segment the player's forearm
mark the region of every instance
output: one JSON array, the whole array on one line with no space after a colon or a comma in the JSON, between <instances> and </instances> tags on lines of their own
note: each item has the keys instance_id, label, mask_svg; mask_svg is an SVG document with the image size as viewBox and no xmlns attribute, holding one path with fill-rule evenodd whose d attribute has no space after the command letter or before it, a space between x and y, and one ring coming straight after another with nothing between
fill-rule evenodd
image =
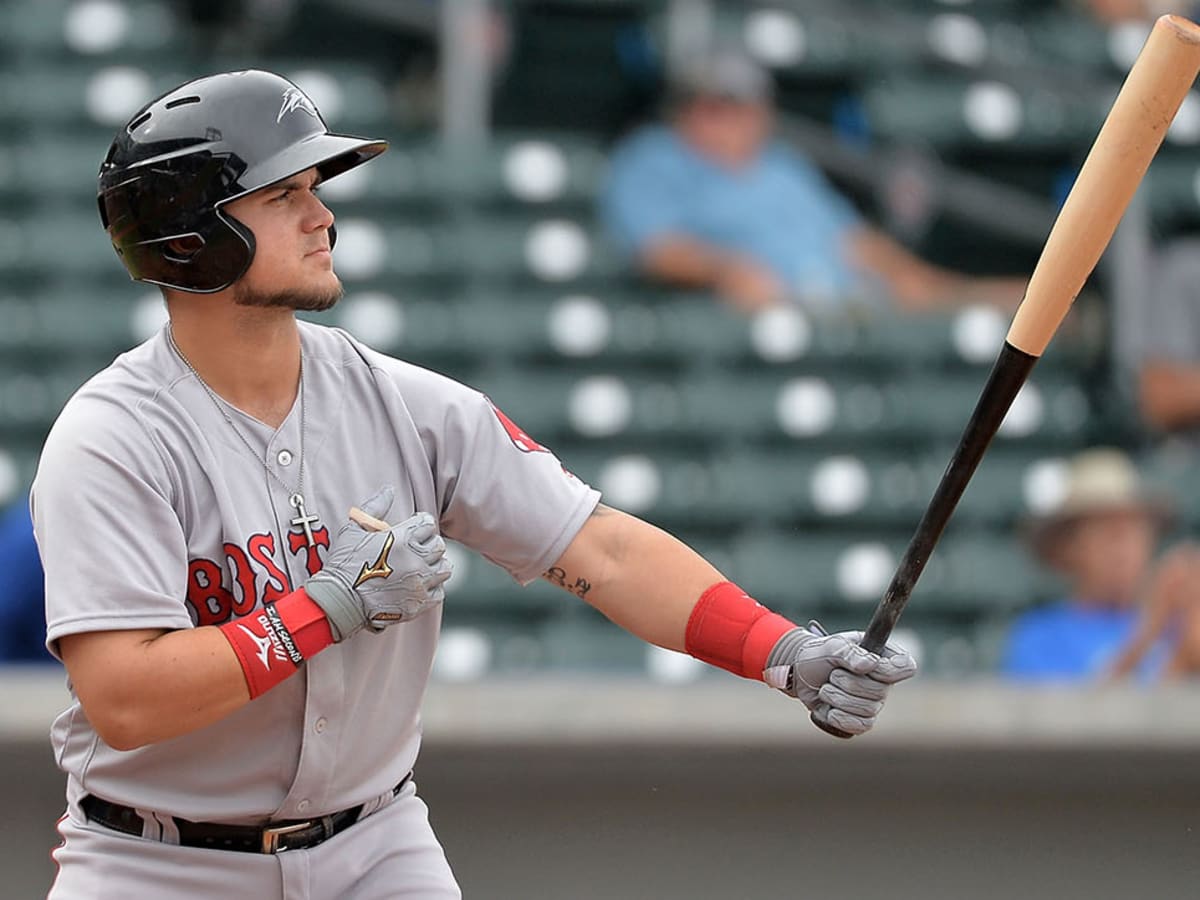
<instances>
[{"instance_id":1,"label":"player's forearm","mask_svg":"<svg viewBox=\"0 0 1200 900\"><path fill-rule=\"evenodd\" d=\"M1147 423L1158 429L1168 430L1200 424L1200 368L1179 364L1160 362L1149 362L1141 368L1139 388L1142 414Z\"/></svg>"},{"instance_id":2,"label":"player's forearm","mask_svg":"<svg viewBox=\"0 0 1200 900\"><path fill-rule=\"evenodd\" d=\"M614 622L644 640L691 656L744 678L760 680L802 701L820 726L843 736L865 732L872 726L890 684L912 676L916 665L908 654L888 649L888 659L866 652L847 634L827 635L800 628L786 618L763 607L682 542L641 520L600 506L545 577L586 600ZM836 669L840 669L834 692L826 692Z\"/></svg>"},{"instance_id":3,"label":"player's forearm","mask_svg":"<svg viewBox=\"0 0 1200 900\"><path fill-rule=\"evenodd\" d=\"M294 675L305 661L335 642L331 622L321 605L302 588L249 614L220 625L166 632L160 630L92 632L61 639L62 655L85 710L97 733L115 749L126 750L183 735L215 722ZM320 575L309 580L308 587L313 587Z\"/></svg>"},{"instance_id":4,"label":"player's forearm","mask_svg":"<svg viewBox=\"0 0 1200 900\"><path fill-rule=\"evenodd\" d=\"M118 750L128 750L187 734L218 721L249 702L247 683L231 645L214 625L199 628L166 632L160 631L95 633L64 637L59 644L69 671L107 672L111 677L72 679L86 714L103 741Z\"/></svg>"},{"instance_id":5,"label":"player's forearm","mask_svg":"<svg viewBox=\"0 0 1200 900\"><path fill-rule=\"evenodd\" d=\"M545 578L581 597L613 622L642 639L669 649L684 651L687 622L699 597L712 585L724 579L719 571L685 544L660 529L625 513L601 507Z\"/></svg>"}]
</instances>

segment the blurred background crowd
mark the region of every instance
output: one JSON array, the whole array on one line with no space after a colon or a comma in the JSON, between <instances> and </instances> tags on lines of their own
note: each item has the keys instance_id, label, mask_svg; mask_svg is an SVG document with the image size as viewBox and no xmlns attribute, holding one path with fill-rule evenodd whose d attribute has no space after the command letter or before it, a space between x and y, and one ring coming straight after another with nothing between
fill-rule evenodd
<instances>
[{"instance_id":1,"label":"blurred background crowd","mask_svg":"<svg viewBox=\"0 0 1200 900\"><path fill-rule=\"evenodd\" d=\"M393 148L376 163L331 183L323 195L338 217L337 266L347 297L328 317L375 347L476 385L612 503L678 533L774 608L836 628L862 625L882 592L971 410L1057 209L1158 9L1156 2L862 0L747 3L712 0L463 0L453 3L353 0L8 0L0 10L0 507L0 660L50 662L41 645L40 575L25 503L43 437L65 399L85 378L164 323L158 290L128 282L96 218L95 173L113 132L148 98L192 76L246 66L274 69L303 86L335 130L388 138ZM1192 599L1200 574L1188 537L1200 522L1200 164L1200 98L1187 99L1106 257L1010 413L918 587L900 639L917 653L928 677L1166 678L1192 671L1200 650ZM679 681L708 676L689 659L648 649L542 584L522 590L484 560L456 554L437 676L452 681L573 666Z\"/></svg>"}]
</instances>

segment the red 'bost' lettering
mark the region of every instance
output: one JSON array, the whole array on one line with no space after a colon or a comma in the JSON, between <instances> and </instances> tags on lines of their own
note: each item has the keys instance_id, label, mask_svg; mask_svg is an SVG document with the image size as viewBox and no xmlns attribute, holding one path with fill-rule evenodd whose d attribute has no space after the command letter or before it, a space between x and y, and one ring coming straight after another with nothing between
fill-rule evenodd
<instances>
[{"instance_id":1,"label":"red 'bost' lettering","mask_svg":"<svg viewBox=\"0 0 1200 900\"><path fill-rule=\"evenodd\" d=\"M195 610L195 619L198 626L223 624L233 618L246 616L264 603L276 602L292 592L291 582L276 554L276 542L272 533L253 534L247 541L245 549L229 541L223 545L225 567L210 559L198 558L189 561L187 588L187 602ZM294 556L304 551L306 569L309 575L316 574L323 566L321 551L329 548L330 536L327 527L313 528L314 546L308 546L305 535L299 532L289 532L288 548Z\"/></svg>"},{"instance_id":2,"label":"red 'bost' lettering","mask_svg":"<svg viewBox=\"0 0 1200 900\"><path fill-rule=\"evenodd\" d=\"M227 542L224 546L225 555L232 571L235 588L232 592L233 596L233 614L237 616L245 616L254 609L258 601L255 574L245 551L235 544Z\"/></svg>"},{"instance_id":3,"label":"red 'bost' lettering","mask_svg":"<svg viewBox=\"0 0 1200 900\"><path fill-rule=\"evenodd\" d=\"M203 558L192 560L189 564L187 597L189 602L196 611L198 626L221 624L231 617L235 599L232 594L222 583L222 569L214 562Z\"/></svg>"},{"instance_id":4,"label":"red 'bost' lettering","mask_svg":"<svg viewBox=\"0 0 1200 900\"><path fill-rule=\"evenodd\" d=\"M274 602L292 591L287 577L273 558L276 548L273 534L266 533L253 535L248 542L249 555L266 570L268 580L264 583L262 602Z\"/></svg>"},{"instance_id":5,"label":"red 'bost' lettering","mask_svg":"<svg viewBox=\"0 0 1200 900\"><path fill-rule=\"evenodd\" d=\"M305 561L306 571L309 576L315 575L323 567L323 561L318 551L318 547L328 549L330 543L329 532L327 528L323 526L312 530L314 543L309 545L304 533L296 531L289 532L287 536L290 552L296 556L302 549L306 552Z\"/></svg>"}]
</instances>

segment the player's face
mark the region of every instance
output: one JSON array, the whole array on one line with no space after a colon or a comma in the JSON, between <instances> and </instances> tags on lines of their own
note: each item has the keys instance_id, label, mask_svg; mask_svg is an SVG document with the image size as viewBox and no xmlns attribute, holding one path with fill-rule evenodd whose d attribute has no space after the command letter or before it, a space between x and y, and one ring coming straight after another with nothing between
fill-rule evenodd
<instances>
[{"instance_id":1,"label":"player's face","mask_svg":"<svg viewBox=\"0 0 1200 900\"><path fill-rule=\"evenodd\" d=\"M252 265L233 288L235 302L244 306L267 307L273 306L301 310L323 310L332 307L341 297L343 287L333 270L329 231L335 217L317 196L316 189L320 179L315 167L231 202L226 208L227 213L249 228L255 237L256 249Z\"/></svg>"}]
</instances>

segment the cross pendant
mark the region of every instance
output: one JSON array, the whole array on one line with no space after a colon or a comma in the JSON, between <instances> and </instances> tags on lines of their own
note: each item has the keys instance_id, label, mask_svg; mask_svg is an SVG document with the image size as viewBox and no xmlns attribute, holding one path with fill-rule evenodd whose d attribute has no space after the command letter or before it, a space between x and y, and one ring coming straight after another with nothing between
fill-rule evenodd
<instances>
[{"instance_id":1,"label":"cross pendant","mask_svg":"<svg viewBox=\"0 0 1200 900\"><path fill-rule=\"evenodd\" d=\"M308 547L316 546L311 524L321 521L318 515L309 515L306 510L304 497L299 493L295 493L290 498L290 503L297 511L298 515L289 521L291 525L300 527L304 533Z\"/></svg>"}]
</instances>

